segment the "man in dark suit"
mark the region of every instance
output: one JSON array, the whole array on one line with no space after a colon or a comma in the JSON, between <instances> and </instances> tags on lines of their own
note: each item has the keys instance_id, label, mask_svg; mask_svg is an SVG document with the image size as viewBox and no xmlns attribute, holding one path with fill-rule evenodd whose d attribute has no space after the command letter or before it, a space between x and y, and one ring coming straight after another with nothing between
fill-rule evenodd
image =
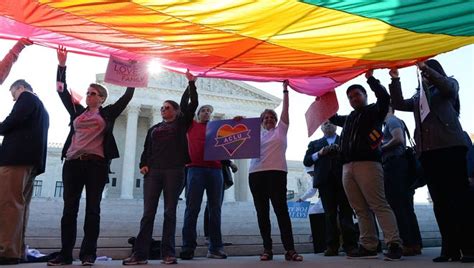
<instances>
[{"instance_id":1,"label":"man in dark suit","mask_svg":"<svg viewBox=\"0 0 474 268\"><path fill-rule=\"evenodd\" d=\"M20 259L24 258L25 248L24 237L28 216L29 204L31 200L34 180L36 176L44 172L45 168L47 148L47 135L49 124L49 118L48 114L39 98L34 94L30 85L24 80L18 80L11 85L10 90L15 104L11 112L0 125L0 133L4 138L0 150L0 265L11 264L18 264Z\"/></svg>"},{"instance_id":2,"label":"man in dark suit","mask_svg":"<svg viewBox=\"0 0 474 268\"><path fill-rule=\"evenodd\" d=\"M343 188L342 181L342 164L338 155L340 138L336 133L336 126L327 121L320 127L324 134L324 138L310 142L304 160L304 165L308 167L314 165L314 169L313 188L319 188L319 191L326 217L326 236L327 248L324 254L326 256L337 256L338 254L340 243L339 237L341 232L343 239L343 248L346 253L357 249L357 229L353 221L353 211L350 206ZM340 231L338 227L337 217L339 219Z\"/></svg>"}]
</instances>

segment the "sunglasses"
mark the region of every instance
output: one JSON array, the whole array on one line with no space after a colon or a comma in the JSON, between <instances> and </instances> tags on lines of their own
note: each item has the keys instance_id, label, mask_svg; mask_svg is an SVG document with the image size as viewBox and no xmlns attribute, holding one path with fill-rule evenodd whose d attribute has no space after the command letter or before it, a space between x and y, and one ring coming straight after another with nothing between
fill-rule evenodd
<instances>
[{"instance_id":1,"label":"sunglasses","mask_svg":"<svg viewBox=\"0 0 474 268\"><path fill-rule=\"evenodd\" d=\"M170 110L171 108L171 106L163 106L159 109L162 111Z\"/></svg>"},{"instance_id":2,"label":"sunglasses","mask_svg":"<svg viewBox=\"0 0 474 268\"><path fill-rule=\"evenodd\" d=\"M95 92L87 92L86 95L89 96L103 96Z\"/></svg>"}]
</instances>

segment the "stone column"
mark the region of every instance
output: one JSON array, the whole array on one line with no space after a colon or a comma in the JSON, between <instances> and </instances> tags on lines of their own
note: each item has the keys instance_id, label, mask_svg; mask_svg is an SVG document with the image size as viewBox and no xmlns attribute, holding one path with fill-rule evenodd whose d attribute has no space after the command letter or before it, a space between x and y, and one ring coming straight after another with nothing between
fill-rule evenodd
<instances>
[{"instance_id":1,"label":"stone column","mask_svg":"<svg viewBox=\"0 0 474 268\"><path fill-rule=\"evenodd\" d=\"M235 202L236 200L235 195L236 197L236 184L237 174L239 173L233 173L234 185L230 188L226 190L225 189L224 196L224 202ZM235 163L235 160L234 161Z\"/></svg>"},{"instance_id":2,"label":"stone column","mask_svg":"<svg viewBox=\"0 0 474 268\"><path fill-rule=\"evenodd\" d=\"M122 177L121 184L121 199L133 199L133 190L135 178L135 168L136 146L137 132L138 122L138 118L140 110L140 106L134 105L129 105L126 110L127 114L126 132L125 139L125 147L123 155Z\"/></svg>"},{"instance_id":3,"label":"stone column","mask_svg":"<svg viewBox=\"0 0 474 268\"><path fill-rule=\"evenodd\" d=\"M243 159L239 160L235 160L235 162L239 169L237 173L235 173L234 180L234 191L235 201L241 201L245 202L251 200L251 195L248 183L248 175L249 161L251 161L246 159Z\"/></svg>"},{"instance_id":4,"label":"stone column","mask_svg":"<svg viewBox=\"0 0 474 268\"><path fill-rule=\"evenodd\" d=\"M152 115L150 119L150 127L162 121L161 113L160 108L161 107L153 107L151 111L152 111Z\"/></svg>"}]
</instances>

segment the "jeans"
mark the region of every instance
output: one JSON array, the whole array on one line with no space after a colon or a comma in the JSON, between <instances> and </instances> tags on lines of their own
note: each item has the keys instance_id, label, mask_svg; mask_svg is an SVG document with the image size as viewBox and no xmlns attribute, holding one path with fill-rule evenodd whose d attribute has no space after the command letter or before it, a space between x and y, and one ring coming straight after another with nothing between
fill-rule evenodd
<instances>
[{"instance_id":1,"label":"jeans","mask_svg":"<svg viewBox=\"0 0 474 268\"><path fill-rule=\"evenodd\" d=\"M140 225L140 230L135 243L135 255L147 260L152 239L155 217L161 192L163 192L164 200L164 220L162 233L161 250L162 257L175 257L176 212L179 195L181 189L184 182L184 168L180 169L167 169L165 170L151 169L144 179L143 194L144 192L144 210Z\"/></svg>"},{"instance_id":2,"label":"jeans","mask_svg":"<svg viewBox=\"0 0 474 268\"><path fill-rule=\"evenodd\" d=\"M287 190L286 186L287 182L287 172L281 171L263 171L249 174L249 184L257 214L258 223L265 250L272 250L271 228L270 215L270 201L271 201L278 223L280 230L282 243L286 251L294 250L294 244L291 221L289 216L287 203L286 200L286 194Z\"/></svg>"},{"instance_id":3,"label":"jeans","mask_svg":"<svg viewBox=\"0 0 474 268\"><path fill-rule=\"evenodd\" d=\"M210 238L208 250L212 252L222 250L223 247L221 229L221 212L223 181L222 173L221 169L200 167L190 167L188 170L186 185L186 206L182 233L183 237L183 242L182 251L194 251L197 245L196 239L197 235L196 228L197 220L200 210L204 193L206 191L208 203L209 215L209 234Z\"/></svg>"},{"instance_id":4,"label":"jeans","mask_svg":"<svg viewBox=\"0 0 474 268\"><path fill-rule=\"evenodd\" d=\"M76 241L77 229L77 218L82 192L85 186L86 194L86 208L84 226L84 235L79 256L81 260L86 256L91 256L96 257L97 241L99 236L100 226L100 205L103 190L108 179L108 163L104 160L66 160L63 166L63 185L64 189L63 193L64 207L61 222L61 239L62 245L61 254L68 259L72 259L72 252Z\"/></svg>"},{"instance_id":5,"label":"jeans","mask_svg":"<svg viewBox=\"0 0 474 268\"><path fill-rule=\"evenodd\" d=\"M209 236L209 218L210 220L209 214L209 210L208 208L209 206L207 201L206 207L204 213L203 230L204 228L204 235L207 239ZM222 194L221 205L221 207L223 202L225 191L224 187L222 190Z\"/></svg>"},{"instance_id":6,"label":"jeans","mask_svg":"<svg viewBox=\"0 0 474 268\"><path fill-rule=\"evenodd\" d=\"M384 181L386 198L395 215L397 220L397 224L400 234L404 246L422 246L422 241L419 227L414 208L413 198L415 191L410 189L411 183L413 179L409 178L408 161L404 156L395 156L383 163L384 173Z\"/></svg>"}]
</instances>

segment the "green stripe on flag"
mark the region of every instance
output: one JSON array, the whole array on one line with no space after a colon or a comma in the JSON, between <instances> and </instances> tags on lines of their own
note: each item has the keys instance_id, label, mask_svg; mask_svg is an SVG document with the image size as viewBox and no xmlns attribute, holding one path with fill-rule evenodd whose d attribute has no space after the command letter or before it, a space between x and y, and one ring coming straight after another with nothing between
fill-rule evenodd
<instances>
[{"instance_id":1,"label":"green stripe on flag","mask_svg":"<svg viewBox=\"0 0 474 268\"><path fill-rule=\"evenodd\" d=\"M303 0L300 2L341 11L364 17L376 19L383 21L393 26L420 33L424 33L443 34L455 36L474 36L474 0L460 1L440 0L432 1L410 0L391 0L373 1L351 0L340 1L332 0Z\"/></svg>"}]
</instances>

